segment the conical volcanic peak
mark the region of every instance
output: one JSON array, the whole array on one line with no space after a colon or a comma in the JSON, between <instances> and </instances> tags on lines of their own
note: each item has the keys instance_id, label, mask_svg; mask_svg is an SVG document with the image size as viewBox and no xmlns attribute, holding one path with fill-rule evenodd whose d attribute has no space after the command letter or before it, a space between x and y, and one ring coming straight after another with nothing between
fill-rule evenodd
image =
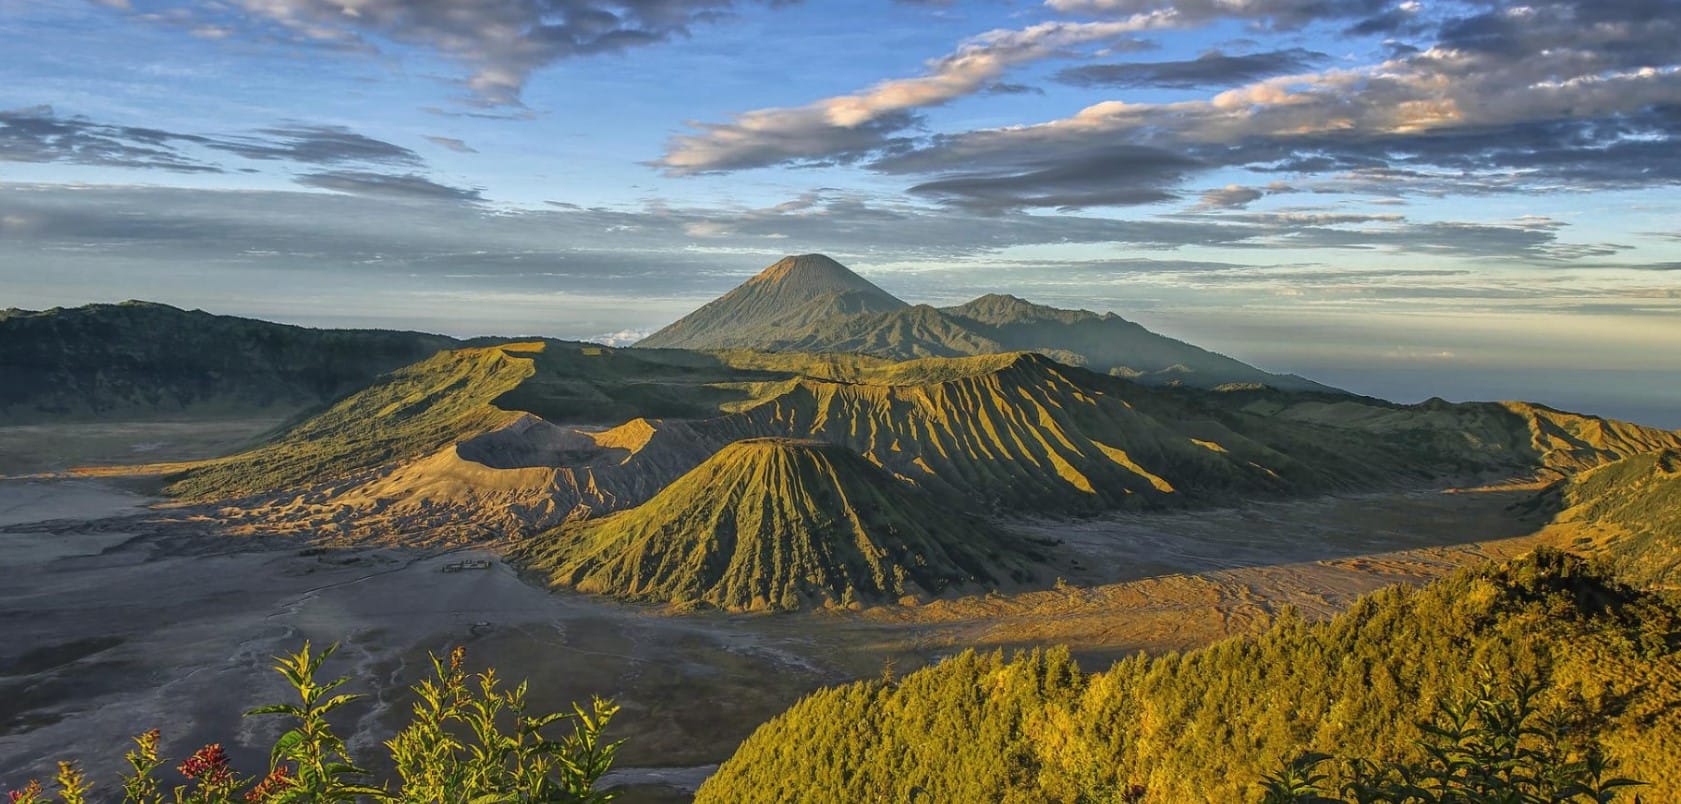
<instances>
[{"instance_id":1,"label":"conical volcanic peak","mask_svg":"<svg viewBox=\"0 0 1681 804\"><path fill-rule=\"evenodd\" d=\"M736 610L783 609L894 600L909 594L937 595L952 586L985 587L1002 578L1028 579L1025 567L1035 559L1024 542L942 505L842 445L772 437L733 442L639 507L597 520L571 524L537 537L522 550L522 557L558 586L640 600L709 605Z\"/></svg>"},{"instance_id":2,"label":"conical volcanic peak","mask_svg":"<svg viewBox=\"0 0 1681 804\"><path fill-rule=\"evenodd\" d=\"M827 292L862 292L889 295L878 287L842 264L822 254L806 254L786 257L769 266L744 284L748 286L762 285L771 283L808 292L814 295Z\"/></svg>"},{"instance_id":3,"label":"conical volcanic peak","mask_svg":"<svg viewBox=\"0 0 1681 804\"><path fill-rule=\"evenodd\" d=\"M809 254L784 258L722 296L640 342L637 346L659 348L710 349L755 348L809 328L818 322L844 316L896 311L908 305L839 263L823 255Z\"/></svg>"}]
</instances>

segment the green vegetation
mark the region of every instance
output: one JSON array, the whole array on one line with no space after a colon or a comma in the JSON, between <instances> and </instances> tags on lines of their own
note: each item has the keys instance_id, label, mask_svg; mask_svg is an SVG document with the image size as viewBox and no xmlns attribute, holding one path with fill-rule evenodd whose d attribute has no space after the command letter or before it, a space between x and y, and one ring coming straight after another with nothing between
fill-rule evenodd
<instances>
[{"instance_id":1,"label":"green vegetation","mask_svg":"<svg viewBox=\"0 0 1681 804\"><path fill-rule=\"evenodd\" d=\"M220 744L206 745L175 766L182 783L167 785L159 776L169 763L160 756L161 735L156 729L139 735L125 758L130 769L119 782L124 804L224 804L237 801L288 804L381 800L443 804L462 802L548 802L587 804L610 801L613 795L594 789L613 761L618 745L601 736L618 707L597 698L587 710L575 704L571 713L528 714L525 683L507 689L491 670L470 676L463 667L464 651L458 647L446 661L433 657L435 676L413 687L418 699L411 722L385 743L396 779L376 785L368 771L357 765L326 716L363 696L336 692L348 679L318 680L318 673L337 645L313 655L307 642L298 653L278 658L276 669L298 695L296 702L253 708L246 716L280 716L292 725L274 743L266 772L246 776L233 767ZM61 762L56 780L56 797L68 804L110 799L71 762ZM37 781L9 793L12 804L45 804L47 793ZM572 727L557 740L543 733L562 724Z\"/></svg>"},{"instance_id":2,"label":"green vegetation","mask_svg":"<svg viewBox=\"0 0 1681 804\"><path fill-rule=\"evenodd\" d=\"M1082 512L1204 502L1229 502L1233 496L1252 497L1383 486L1408 477L1430 477L1434 457L1370 432L1242 411L1228 395L1190 389L1157 389L1063 365L1038 354L1014 353L960 358L934 358L863 368L847 381L797 380L756 403L740 405L734 415L695 424L693 430L720 440L771 435L821 439L842 444L932 492L991 510ZM1520 455L1463 451L1466 460L1517 466Z\"/></svg>"},{"instance_id":3,"label":"green vegetation","mask_svg":"<svg viewBox=\"0 0 1681 804\"><path fill-rule=\"evenodd\" d=\"M154 303L126 302L38 312L10 310L0 318L0 423L24 423L69 417L136 418L177 415L242 415L258 412L287 414L328 403L373 381L378 376L457 344L449 337L410 332L367 330L319 330L180 309Z\"/></svg>"},{"instance_id":4,"label":"green vegetation","mask_svg":"<svg viewBox=\"0 0 1681 804\"><path fill-rule=\"evenodd\" d=\"M1585 523L1609 532L1602 547L1619 573L1638 583L1675 587L1681 584L1681 452L1671 449L1632 456L1561 481L1548 491L1547 501L1562 509L1559 520Z\"/></svg>"},{"instance_id":5,"label":"green vegetation","mask_svg":"<svg viewBox=\"0 0 1681 804\"><path fill-rule=\"evenodd\" d=\"M409 518L399 527L452 528L478 535L551 527L571 512L610 513L643 503L728 443L762 436L838 443L947 504L984 510L1077 513L1183 505L1229 504L1241 499L1362 490L1452 479L1576 471L1647 450L1681 447L1681 435L1517 404L1404 406L1340 395L1151 387L1061 364L1034 352L893 362L853 356L605 348L547 341L452 350L398 371L250 452L181 467L170 490L181 497L209 499L317 488L301 516L339 500Z\"/></svg>"},{"instance_id":6,"label":"green vegetation","mask_svg":"<svg viewBox=\"0 0 1681 804\"><path fill-rule=\"evenodd\" d=\"M1485 681L1476 692L1442 704L1431 722L1418 724L1424 735L1418 744L1424 755L1421 760L1383 763L1361 758L1345 760L1347 780L1339 792L1347 798L1333 798L1321 789L1331 777L1321 769L1334 757L1319 753L1304 753L1262 779L1262 804L1294 804L1301 802L1383 804L1506 804L1510 802L1609 802L1625 789L1643 786L1642 782L1611 775L1609 763L1593 740L1570 734L1570 724L1563 718L1546 716L1536 702L1544 687L1527 679L1518 679L1508 693Z\"/></svg>"},{"instance_id":7,"label":"green vegetation","mask_svg":"<svg viewBox=\"0 0 1681 804\"><path fill-rule=\"evenodd\" d=\"M1036 555L1028 544L978 520L946 508L847 449L826 443L752 438L729 445L640 506L609 516L566 525L528 540L515 555L557 586L642 600L756 610L893 601L910 594L940 595L950 587L992 586L1003 576L1025 582Z\"/></svg>"},{"instance_id":8,"label":"green vegetation","mask_svg":"<svg viewBox=\"0 0 1681 804\"><path fill-rule=\"evenodd\" d=\"M533 361L510 346L449 350L397 371L255 449L192 466L171 478L170 493L191 498L228 497L298 488L319 481L337 479L396 460L427 454L512 420L516 414L491 406L491 402L533 374Z\"/></svg>"},{"instance_id":9,"label":"green vegetation","mask_svg":"<svg viewBox=\"0 0 1681 804\"><path fill-rule=\"evenodd\" d=\"M1306 752L1360 757L1380 768L1430 768L1432 743L1423 727L1439 710L1457 714L1466 733L1450 738L1465 751L1480 751L1475 730L1509 715L1461 699L1488 679L1534 679L1523 705L1575 744L1563 747L1565 762L1591 762L1596 749L1607 763L1602 773L1644 780L1654 801L1681 797L1681 660L1681 610L1673 601L1620 586L1565 553L1542 551L1515 562L1468 570L1420 589L1396 587L1375 593L1326 623L1307 623L1287 612L1265 633L1182 654L1129 658L1100 673L1084 674L1064 650L1039 650L1014 657L968 652L904 677L862 682L817 692L758 730L700 791L697 802L914 800L921 790L932 801L1118 801L1140 785L1153 801L1254 800L1266 778ZM1314 788L1334 790L1360 778L1347 767L1309 764Z\"/></svg>"}]
</instances>

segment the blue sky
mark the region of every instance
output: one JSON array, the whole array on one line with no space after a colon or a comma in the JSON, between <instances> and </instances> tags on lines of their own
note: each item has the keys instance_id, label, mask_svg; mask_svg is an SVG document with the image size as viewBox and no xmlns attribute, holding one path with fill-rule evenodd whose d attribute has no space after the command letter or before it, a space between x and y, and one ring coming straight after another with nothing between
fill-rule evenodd
<instances>
[{"instance_id":1,"label":"blue sky","mask_svg":"<svg viewBox=\"0 0 1681 804\"><path fill-rule=\"evenodd\" d=\"M1408 0L1047 0L1043 2L733 2L729 0L217 0L0 1L0 305L34 308L136 298L309 324L398 326L450 332L630 338L668 322L785 253L828 252L906 299L948 304L994 290L1053 304L1107 310L1251 362L1398 399L1514 397L1681 427L1681 47L1681 0L1546 0L1529 4Z\"/></svg>"}]
</instances>

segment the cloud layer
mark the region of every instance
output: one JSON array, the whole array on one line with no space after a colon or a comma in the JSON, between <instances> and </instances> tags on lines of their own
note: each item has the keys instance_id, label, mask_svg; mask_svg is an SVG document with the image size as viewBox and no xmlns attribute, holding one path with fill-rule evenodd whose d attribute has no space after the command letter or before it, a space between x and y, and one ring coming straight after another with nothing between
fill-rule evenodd
<instances>
[{"instance_id":1,"label":"cloud layer","mask_svg":"<svg viewBox=\"0 0 1681 804\"><path fill-rule=\"evenodd\" d=\"M143 19L184 28L200 36L223 38L237 34L334 49L379 52L393 44L424 49L464 65L469 73L462 83L475 103L487 106L519 105L521 92L533 73L546 66L567 59L642 47L689 35L694 27L728 17L735 0L230 0L225 3L174 6L137 15Z\"/></svg>"},{"instance_id":2,"label":"cloud layer","mask_svg":"<svg viewBox=\"0 0 1681 804\"><path fill-rule=\"evenodd\" d=\"M306 170L292 175L292 180L303 186L340 192L417 200L482 201L479 190L445 185L423 175L425 160L413 150L338 126L291 123L244 133L207 135L101 123L82 117L59 117L51 107L41 106L0 112L0 162L55 163L193 173L227 173L230 169L213 158L220 153L260 162L278 162ZM458 140L428 138L454 150L472 150Z\"/></svg>"},{"instance_id":3,"label":"cloud layer","mask_svg":"<svg viewBox=\"0 0 1681 804\"><path fill-rule=\"evenodd\" d=\"M1293 48L1241 55L1228 55L1219 51L1210 51L1190 60L1093 64L1063 69L1056 74L1056 80L1076 86L1091 87L1162 87L1186 89L1228 86L1285 73L1298 72L1328 58L1325 54L1301 48Z\"/></svg>"},{"instance_id":4,"label":"cloud layer","mask_svg":"<svg viewBox=\"0 0 1681 804\"><path fill-rule=\"evenodd\" d=\"M1420 4L1325 0L1263 0L1238 4L1198 0L1050 0L1057 11L1120 15L1123 19L994 32L931 64L924 77L885 82L863 93L820 100L804 107L759 110L672 140L660 165L677 175L787 164L860 161L876 172L913 177L909 191L972 209L1137 205L1171 198L1180 182L1202 171L1228 167L1341 181L1352 191L1383 184L1389 193L1464 193L1648 187L1681 181L1681 160L1668 158L1681 139L1681 11L1678 0L1546 0L1526 5L1449 5L1427 17ZM1059 120L1000 128L917 136L911 111L974 93L1015 65L1066 54L1072 45L1110 40L1140 31L1187 27L1233 16L1276 28L1358 19L1368 32L1410 30L1427 39L1427 47L1390 41L1391 56L1365 65L1311 70L1325 55L1299 47L1232 56L1215 51L1191 60L1086 64L1057 73L1063 82L1095 88L1230 86L1212 96L1164 102L1101 101Z\"/></svg>"}]
</instances>

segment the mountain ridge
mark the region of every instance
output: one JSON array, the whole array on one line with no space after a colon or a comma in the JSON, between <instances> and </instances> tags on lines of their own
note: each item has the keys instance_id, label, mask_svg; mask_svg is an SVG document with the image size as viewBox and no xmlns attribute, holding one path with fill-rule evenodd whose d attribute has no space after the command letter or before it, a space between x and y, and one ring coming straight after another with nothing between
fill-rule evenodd
<instances>
[{"instance_id":1,"label":"mountain ridge","mask_svg":"<svg viewBox=\"0 0 1681 804\"><path fill-rule=\"evenodd\" d=\"M645 503L609 516L572 523L530 538L517 552L527 567L546 575L552 585L646 601L709 605L732 610L780 610L895 601L906 595L939 596L949 588L996 584L995 574L1028 580L1026 543L937 503L844 446L816 440L760 437L732 442L668 485Z\"/></svg>"},{"instance_id":2,"label":"mountain ridge","mask_svg":"<svg viewBox=\"0 0 1681 804\"><path fill-rule=\"evenodd\" d=\"M370 329L319 329L184 309L158 302L133 301L34 311L11 308L0 319L0 422L21 423L79 417L149 418L157 416L287 414L322 405L365 385L381 375L462 343L452 337L416 332Z\"/></svg>"},{"instance_id":3,"label":"mountain ridge","mask_svg":"<svg viewBox=\"0 0 1681 804\"><path fill-rule=\"evenodd\" d=\"M987 294L963 304L943 308L902 302L833 260L821 255L801 255L782 259L735 288L635 345L641 347L713 350L746 348L782 352L858 353L894 360L1025 351L1036 351L1062 362L1150 384L1186 384L1207 388L1235 385L1265 385L1286 390L1337 392L1334 388L1293 375L1269 373L1227 356L1158 334L1115 314L1054 308L1002 293Z\"/></svg>"},{"instance_id":4,"label":"mountain ridge","mask_svg":"<svg viewBox=\"0 0 1681 804\"><path fill-rule=\"evenodd\" d=\"M1652 449L1681 448L1681 434L1513 404L1404 405L1344 395L1151 387L1061 364L1033 352L885 363L866 358L634 349L552 342L458 349L436 357L427 369L395 374L254 450L168 470L178 498L203 501L259 495L227 515L237 533L317 532L360 541L398 532L450 543L481 540L486 533L522 535L638 505L730 443L756 437L815 439L843 446L952 507L979 512L1059 515L1230 504L1245 500L1535 477L1551 479Z\"/></svg>"}]
</instances>

